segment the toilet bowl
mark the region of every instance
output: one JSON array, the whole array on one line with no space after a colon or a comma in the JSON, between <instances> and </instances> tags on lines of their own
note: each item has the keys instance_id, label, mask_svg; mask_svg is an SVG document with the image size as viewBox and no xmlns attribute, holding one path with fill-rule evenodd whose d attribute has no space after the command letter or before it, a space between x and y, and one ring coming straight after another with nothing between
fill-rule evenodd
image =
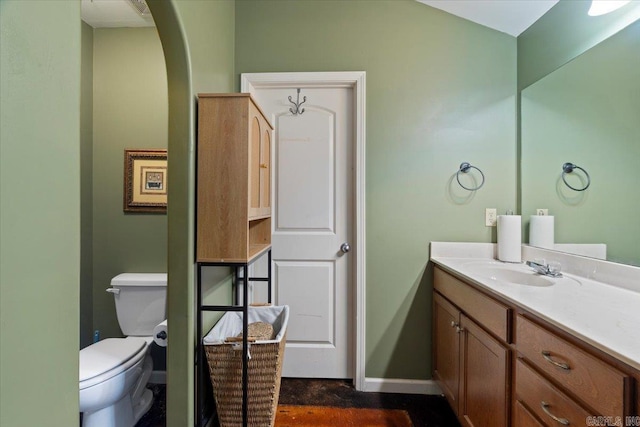
<instances>
[{"instance_id":1,"label":"toilet bowl","mask_svg":"<svg viewBox=\"0 0 640 427\"><path fill-rule=\"evenodd\" d=\"M149 409L153 402L153 394L146 386L153 368L153 364L149 351L154 326L165 320L166 274L150 274L130 273L117 276L111 280L112 287L106 290L114 295L118 320L122 331L128 337L104 339L80 350L79 377L79 401L83 427L132 427Z\"/></svg>"},{"instance_id":2,"label":"toilet bowl","mask_svg":"<svg viewBox=\"0 0 640 427\"><path fill-rule=\"evenodd\" d=\"M145 387L151 373L152 365L148 342L140 337L106 339L94 344L80 351L80 369L79 396L80 410L83 414L83 427L133 427L138 420L148 411L153 402L153 393Z\"/></svg>"}]
</instances>

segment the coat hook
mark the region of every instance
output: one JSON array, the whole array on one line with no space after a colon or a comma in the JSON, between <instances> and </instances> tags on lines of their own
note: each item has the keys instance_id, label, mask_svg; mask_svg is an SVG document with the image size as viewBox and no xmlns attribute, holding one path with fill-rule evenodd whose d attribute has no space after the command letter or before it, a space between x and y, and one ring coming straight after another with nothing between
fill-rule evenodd
<instances>
[{"instance_id":1,"label":"coat hook","mask_svg":"<svg viewBox=\"0 0 640 427\"><path fill-rule=\"evenodd\" d=\"M288 110L294 115L296 115L304 113L305 109L304 108L300 108L303 103L306 102L306 96L304 96L302 102L299 101L300 93L301 89L297 87L297 98L296 102L293 101L291 96L288 97L289 102L290 102L294 105L295 109L295 111L293 107Z\"/></svg>"}]
</instances>

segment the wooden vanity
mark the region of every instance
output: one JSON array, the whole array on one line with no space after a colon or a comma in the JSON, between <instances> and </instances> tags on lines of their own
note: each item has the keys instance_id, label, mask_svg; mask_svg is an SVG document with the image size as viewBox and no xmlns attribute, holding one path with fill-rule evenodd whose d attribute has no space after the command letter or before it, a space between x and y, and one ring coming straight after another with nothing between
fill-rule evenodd
<instances>
[{"instance_id":1,"label":"wooden vanity","mask_svg":"<svg viewBox=\"0 0 640 427\"><path fill-rule=\"evenodd\" d=\"M434 272L433 317L433 375L463 426L470 427L595 426L640 426L638 414L640 371L543 319L523 306L513 303L498 293L480 286L453 271L447 271L436 264Z\"/></svg>"}]
</instances>

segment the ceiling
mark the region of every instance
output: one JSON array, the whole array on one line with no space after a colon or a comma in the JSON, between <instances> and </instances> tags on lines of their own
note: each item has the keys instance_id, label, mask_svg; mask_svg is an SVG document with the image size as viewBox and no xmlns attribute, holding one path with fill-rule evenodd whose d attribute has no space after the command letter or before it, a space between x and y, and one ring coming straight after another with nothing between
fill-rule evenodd
<instances>
[{"instance_id":1,"label":"ceiling","mask_svg":"<svg viewBox=\"0 0 640 427\"><path fill-rule=\"evenodd\" d=\"M559 0L416 0L427 5L513 36L517 36L525 30L556 4ZM129 2L141 4L142 0L81 0L81 7L82 20L95 28L104 27L142 27L155 25L150 14L142 15Z\"/></svg>"},{"instance_id":2,"label":"ceiling","mask_svg":"<svg viewBox=\"0 0 640 427\"><path fill-rule=\"evenodd\" d=\"M139 0L134 0L130 2L126 0L81 0L81 16L82 20L94 28L111 27L151 27L156 26L150 13L144 14L139 13L133 4L137 4L144 8L144 3Z\"/></svg>"},{"instance_id":3,"label":"ceiling","mask_svg":"<svg viewBox=\"0 0 640 427\"><path fill-rule=\"evenodd\" d=\"M416 0L422 3L499 31L517 37L556 4L559 0Z\"/></svg>"}]
</instances>

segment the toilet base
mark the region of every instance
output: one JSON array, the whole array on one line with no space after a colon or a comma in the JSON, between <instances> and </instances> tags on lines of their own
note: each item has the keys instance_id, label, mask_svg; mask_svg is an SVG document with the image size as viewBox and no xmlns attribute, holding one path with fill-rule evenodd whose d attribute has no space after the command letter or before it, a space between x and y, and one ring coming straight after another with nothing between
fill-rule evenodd
<instances>
[{"instance_id":1,"label":"toilet base","mask_svg":"<svg viewBox=\"0 0 640 427\"><path fill-rule=\"evenodd\" d=\"M142 395L136 406L133 408L134 424L144 415L148 412L152 405L154 400L153 392L147 388Z\"/></svg>"},{"instance_id":2,"label":"toilet base","mask_svg":"<svg viewBox=\"0 0 640 427\"><path fill-rule=\"evenodd\" d=\"M146 388L136 405L132 406L130 394L125 397L113 405L94 412L87 412L83 413L82 422L82 427L103 427L107 426L128 427L134 427L138 420L149 410L153 403L153 392Z\"/></svg>"}]
</instances>

